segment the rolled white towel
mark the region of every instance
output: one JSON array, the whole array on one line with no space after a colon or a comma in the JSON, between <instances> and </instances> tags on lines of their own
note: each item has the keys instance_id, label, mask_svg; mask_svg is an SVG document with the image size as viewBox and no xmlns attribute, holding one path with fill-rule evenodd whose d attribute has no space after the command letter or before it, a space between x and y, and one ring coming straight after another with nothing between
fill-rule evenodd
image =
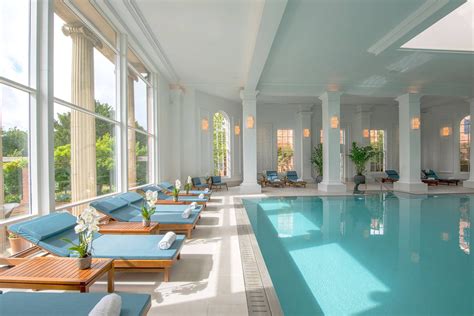
<instances>
[{"instance_id":1,"label":"rolled white towel","mask_svg":"<svg viewBox=\"0 0 474 316\"><path fill-rule=\"evenodd\" d=\"M182 214L182 218L189 218L191 214L193 208L189 207L185 209Z\"/></svg>"},{"instance_id":2,"label":"rolled white towel","mask_svg":"<svg viewBox=\"0 0 474 316\"><path fill-rule=\"evenodd\" d=\"M165 250L170 248L175 240L176 240L176 234L173 232L167 232L164 236L160 241L159 243L159 247L161 250Z\"/></svg>"},{"instance_id":3,"label":"rolled white towel","mask_svg":"<svg viewBox=\"0 0 474 316\"><path fill-rule=\"evenodd\" d=\"M281 182L281 180L279 179L275 179L272 181L277 182Z\"/></svg>"},{"instance_id":4,"label":"rolled white towel","mask_svg":"<svg viewBox=\"0 0 474 316\"><path fill-rule=\"evenodd\" d=\"M121 312L122 298L118 295L114 293L105 296L100 300L88 314L90 316L119 316Z\"/></svg>"},{"instance_id":5,"label":"rolled white towel","mask_svg":"<svg viewBox=\"0 0 474 316\"><path fill-rule=\"evenodd\" d=\"M298 181L296 182L304 182L304 180L300 178L296 180Z\"/></svg>"},{"instance_id":6,"label":"rolled white towel","mask_svg":"<svg viewBox=\"0 0 474 316\"><path fill-rule=\"evenodd\" d=\"M192 209L195 209L197 206L197 202L193 202L188 206Z\"/></svg>"},{"instance_id":7,"label":"rolled white towel","mask_svg":"<svg viewBox=\"0 0 474 316\"><path fill-rule=\"evenodd\" d=\"M199 194L198 198L200 199L204 199L204 194L200 193L202 194Z\"/></svg>"},{"instance_id":8,"label":"rolled white towel","mask_svg":"<svg viewBox=\"0 0 474 316\"><path fill-rule=\"evenodd\" d=\"M204 192L207 193L209 192L209 188L205 188Z\"/></svg>"}]
</instances>

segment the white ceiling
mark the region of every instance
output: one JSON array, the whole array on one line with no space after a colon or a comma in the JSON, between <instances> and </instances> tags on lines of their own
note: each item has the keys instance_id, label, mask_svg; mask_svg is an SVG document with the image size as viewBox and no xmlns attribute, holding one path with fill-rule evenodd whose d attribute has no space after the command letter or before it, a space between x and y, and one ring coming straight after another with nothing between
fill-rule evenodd
<instances>
[{"instance_id":1,"label":"white ceiling","mask_svg":"<svg viewBox=\"0 0 474 316\"><path fill-rule=\"evenodd\" d=\"M376 103L383 99L390 103L393 98L409 91L418 91L425 95L474 96L474 54L446 53L404 50L399 47L461 4L463 0L288 0L280 24L273 22L275 36L268 41L272 45L262 62L265 66L262 73L258 72L259 102L270 103L306 104L326 90L338 89L344 93L347 104L367 101L373 97ZM268 30L264 27L262 16L279 15L266 8L265 0L121 0L92 0L104 4L136 34L137 41L159 65L163 64L174 80L185 86L192 86L205 92L238 101L240 89L246 85L252 60L258 53L261 61L262 51L256 52L256 35ZM376 54L369 53L372 47L383 44L387 36L394 32L399 35ZM431 14L423 8L435 5L440 7ZM406 32L395 32L401 26L413 26ZM425 18L416 16L413 22L406 22L419 11ZM151 52L148 46L153 46L155 53ZM140 29L144 36L135 32ZM271 0L283 2L287 0Z\"/></svg>"}]
</instances>

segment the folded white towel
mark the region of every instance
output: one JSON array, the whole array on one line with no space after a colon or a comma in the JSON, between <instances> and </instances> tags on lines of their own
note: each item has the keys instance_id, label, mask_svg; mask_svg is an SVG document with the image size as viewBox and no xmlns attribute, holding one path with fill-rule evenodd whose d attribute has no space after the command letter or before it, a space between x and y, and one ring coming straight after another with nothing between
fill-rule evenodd
<instances>
[{"instance_id":1,"label":"folded white towel","mask_svg":"<svg viewBox=\"0 0 474 316\"><path fill-rule=\"evenodd\" d=\"M280 182L282 180L278 179L275 179L272 181L276 182Z\"/></svg>"},{"instance_id":2,"label":"folded white towel","mask_svg":"<svg viewBox=\"0 0 474 316\"><path fill-rule=\"evenodd\" d=\"M204 199L204 194L200 193L202 194L199 194L198 198L200 199Z\"/></svg>"},{"instance_id":3,"label":"folded white towel","mask_svg":"<svg viewBox=\"0 0 474 316\"><path fill-rule=\"evenodd\" d=\"M188 206L192 209L195 209L197 206L197 202L193 202Z\"/></svg>"},{"instance_id":4,"label":"folded white towel","mask_svg":"<svg viewBox=\"0 0 474 316\"><path fill-rule=\"evenodd\" d=\"M207 193L209 192L209 188L205 188L204 192Z\"/></svg>"},{"instance_id":5,"label":"folded white towel","mask_svg":"<svg viewBox=\"0 0 474 316\"><path fill-rule=\"evenodd\" d=\"M160 241L159 243L159 247L161 250L165 250L170 248L175 240L176 240L176 234L173 232L167 232L164 236Z\"/></svg>"},{"instance_id":6,"label":"folded white towel","mask_svg":"<svg viewBox=\"0 0 474 316\"><path fill-rule=\"evenodd\" d=\"M103 297L94 307L88 314L90 316L119 316L121 312L122 298L118 295L113 293Z\"/></svg>"},{"instance_id":7,"label":"folded white towel","mask_svg":"<svg viewBox=\"0 0 474 316\"><path fill-rule=\"evenodd\" d=\"M300 178L296 180L298 181L296 182L304 182L304 180Z\"/></svg>"},{"instance_id":8,"label":"folded white towel","mask_svg":"<svg viewBox=\"0 0 474 316\"><path fill-rule=\"evenodd\" d=\"M189 207L185 209L182 214L182 218L189 218L191 214L193 208Z\"/></svg>"}]
</instances>

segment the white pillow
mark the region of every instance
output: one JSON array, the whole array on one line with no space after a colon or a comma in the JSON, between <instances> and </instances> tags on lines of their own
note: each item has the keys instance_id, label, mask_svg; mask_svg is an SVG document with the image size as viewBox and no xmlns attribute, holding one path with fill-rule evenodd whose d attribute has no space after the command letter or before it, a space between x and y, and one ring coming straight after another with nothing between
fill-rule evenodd
<instances>
[{"instance_id":1,"label":"white pillow","mask_svg":"<svg viewBox=\"0 0 474 316\"><path fill-rule=\"evenodd\" d=\"M105 296L100 300L88 314L90 316L119 316L121 312L122 298L118 295L114 293Z\"/></svg>"}]
</instances>

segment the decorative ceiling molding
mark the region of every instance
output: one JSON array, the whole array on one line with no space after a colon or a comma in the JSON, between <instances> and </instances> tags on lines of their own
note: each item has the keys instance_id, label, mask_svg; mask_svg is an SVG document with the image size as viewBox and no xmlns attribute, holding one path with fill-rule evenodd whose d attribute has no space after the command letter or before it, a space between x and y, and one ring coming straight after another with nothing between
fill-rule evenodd
<instances>
[{"instance_id":1,"label":"decorative ceiling molding","mask_svg":"<svg viewBox=\"0 0 474 316\"><path fill-rule=\"evenodd\" d=\"M136 22L142 31L149 41L155 48L155 52L160 60L167 69L170 74L172 78L172 82L179 82L179 77L171 63L167 57L158 40L154 35L142 12L138 6L135 0L123 0L125 4L134 18Z\"/></svg>"},{"instance_id":2,"label":"decorative ceiling molding","mask_svg":"<svg viewBox=\"0 0 474 316\"><path fill-rule=\"evenodd\" d=\"M368 52L373 54L378 55L397 42L413 30L448 4L451 0L427 0L416 10L406 18L388 33L379 40L368 49Z\"/></svg>"}]
</instances>

